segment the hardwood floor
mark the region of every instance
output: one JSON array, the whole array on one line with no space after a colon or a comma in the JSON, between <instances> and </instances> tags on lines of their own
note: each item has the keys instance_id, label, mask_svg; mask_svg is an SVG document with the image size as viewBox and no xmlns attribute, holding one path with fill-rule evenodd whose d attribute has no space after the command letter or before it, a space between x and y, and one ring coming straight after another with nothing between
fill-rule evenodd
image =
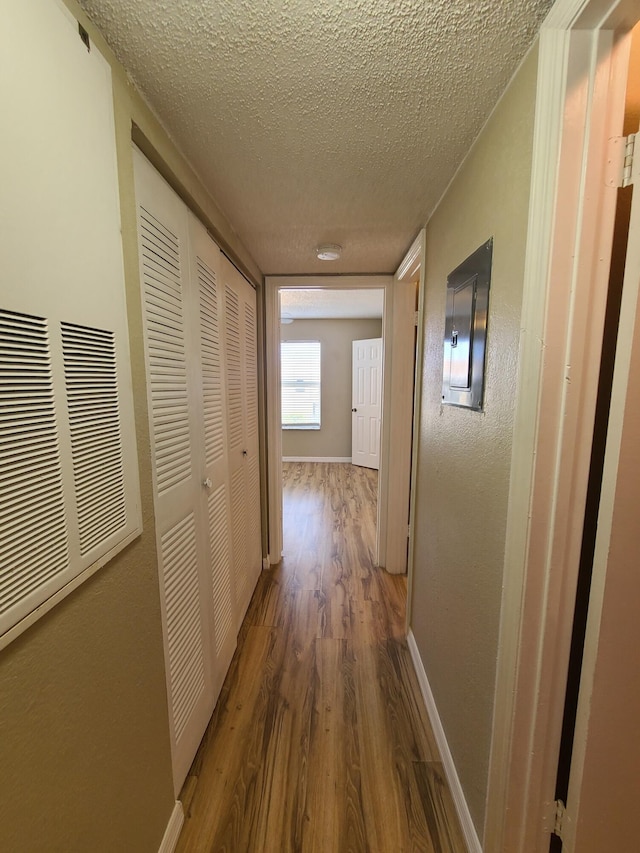
<instances>
[{"instance_id":1,"label":"hardwood floor","mask_svg":"<svg viewBox=\"0 0 640 853\"><path fill-rule=\"evenodd\" d=\"M374 566L377 472L341 463L284 463L284 555L280 566L262 574L242 627L236 651L215 712L181 795L186 815L178 852L277 853L284 850L311 853L399 853L403 851L462 853L466 850L426 715L404 636L406 578L392 576Z\"/></svg>"}]
</instances>

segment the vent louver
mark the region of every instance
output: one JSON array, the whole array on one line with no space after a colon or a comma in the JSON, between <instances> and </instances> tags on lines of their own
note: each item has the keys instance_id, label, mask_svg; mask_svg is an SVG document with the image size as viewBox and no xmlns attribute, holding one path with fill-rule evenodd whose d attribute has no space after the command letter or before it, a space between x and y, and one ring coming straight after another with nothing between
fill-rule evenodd
<instances>
[{"instance_id":1,"label":"vent louver","mask_svg":"<svg viewBox=\"0 0 640 853\"><path fill-rule=\"evenodd\" d=\"M65 323L61 323L62 340L76 500L81 554L85 555L126 524L126 511L114 336L111 332Z\"/></svg>"},{"instance_id":2,"label":"vent louver","mask_svg":"<svg viewBox=\"0 0 640 853\"><path fill-rule=\"evenodd\" d=\"M42 318L0 310L0 615L13 607L69 565L62 478L53 392L47 322Z\"/></svg>"}]
</instances>

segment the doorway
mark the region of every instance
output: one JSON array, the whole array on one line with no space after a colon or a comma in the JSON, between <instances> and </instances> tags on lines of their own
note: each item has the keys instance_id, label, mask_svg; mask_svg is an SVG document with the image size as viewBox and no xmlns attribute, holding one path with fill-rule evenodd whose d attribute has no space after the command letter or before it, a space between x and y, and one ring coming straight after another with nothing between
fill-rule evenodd
<instances>
[{"instance_id":1,"label":"doorway","mask_svg":"<svg viewBox=\"0 0 640 853\"><path fill-rule=\"evenodd\" d=\"M376 563L392 574L408 574L408 602L412 593L413 529L413 470L416 461L419 409L415 400L421 382L424 290L425 229L422 229L409 248L395 275L289 276L268 276L265 281L266 421L267 425L266 458L267 462L268 542L268 564L278 564L282 553L282 451L280 351L280 293L286 290L342 290L377 289L384 293L382 336L385 342L383 349L383 368L382 413L376 535Z\"/></svg>"},{"instance_id":2,"label":"doorway","mask_svg":"<svg viewBox=\"0 0 640 853\"><path fill-rule=\"evenodd\" d=\"M386 340L391 318L386 309L391 276L337 276L333 277L306 277L268 278L266 284L267 316L267 385L269 528L269 563L277 565L282 554L283 508L282 479L282 462L302 461L351 463L351 425L352 421L351 376L351 359L352 341L359 338L378 336ZM320 345L320 422L305 424L300 428L282 423L283 378L286 386L303 377L289 371L283 376L282 348L291 345L293 354L304 343ZM375 562L380 563L380 526L381 506L378 500ZM377 493L381 494L380 483L385 475L386 460L382 454ZM385 384L383 380L383 427L384 434ZM293 420L307 417L300 413L290 415ZM383 378L388 355L385 351L383 359ZM296 396L301 401L306 392L300 390ZM285 406L288 391L285 387Z\"/></svg>"}]
</instances>

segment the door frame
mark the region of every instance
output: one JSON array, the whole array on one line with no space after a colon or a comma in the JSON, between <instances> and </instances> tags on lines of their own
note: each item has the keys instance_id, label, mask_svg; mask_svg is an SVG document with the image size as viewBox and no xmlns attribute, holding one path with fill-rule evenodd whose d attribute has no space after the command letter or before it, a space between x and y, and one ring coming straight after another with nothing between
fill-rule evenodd
<instances>
[{"instance_id":1,"label":"door frame","mask_svg":"<svg viewBox=\"0 0 640 853\"><path fill-rule=\"evenodd\" d=\"M376 564L383 564L386 549L387 499L388 490L387 486L389 465L388 451L389 407L389 388L392 342L392 291L393 277L388 275L372 275L366 276L337 275L333 276L266 276L265 281L267 445L268 541L268 565L276 565L281 561L283 542L283 520L281 400L279 346L280 340L280 318L279 295L281 290L318 289L366 290L379 289L384 290L383 327L383 369L381 447L376 534Z\"/></svg>"},{"instance_id":2,"label":"door frame","mask_svg":"<svg viewBox=\"0 0 640 853\"><path fill-rule=\"evenodd\" d=\"M608 138L621 132L629 42L623 35L637 20L637 0L557 0L541 29L528 238L525 268L518 387L506 539L504 581L484 843L484 850L518 853L547 850L555 812L555 785L596 398L600 359L599 341L604 320L616 196L607 173Z\"/></svg>"},{"instance_id":3,"label":"door frame","mask_svg":"<svg viewBox=\"0 0 640 853\"><path fill-rule=\"evenodd\" d=\"M629 649L629 656L621 656L621 651L637 637L635 605L639 587L635 562L638 555L626 547L625 537L636 535L638 484L637 476L638 386L638 359L640 348L640 156L634 156L632 173L633 195L628 228L622 292L599 506L590 593L568 791L562 837L565 853L582 849L585 843L595 850L604 840L596 836L605 827L610 838L610 822L618 824L610 841L619 849L626 845L630 834L636 834L633 818L636 792L634 781L639 751L629 743L630 730L636 725L637 699L619 695L629 682L638 691L634 677L638 660L637 650ZM609 776L601 763L602 755L609 756ZM621 766L620 749L626 752ZM612 783L612 771L619 776ZM601 781L594 785L594 775Z\"/></svg>"},{"instance_id":4,"label":"door frame","mask_svg":"<svg viewBox=\"0 0 640 853\"><path fill-rule=\"evenodd\" d=\"M412 595L416 466L419 443L420 393L422 374L422 356L424 321L424 280L426 233L424 227L416 237L394 275L393 298L394 315L393 320L394 347L390 383L390 423L387 437L389 442L390 464L387 485L387 534L385 567L391 574L407 574L407 602L405 627L408 634ZM417 284L417 306L415 288Z\"/></svg>"}]
</instances>

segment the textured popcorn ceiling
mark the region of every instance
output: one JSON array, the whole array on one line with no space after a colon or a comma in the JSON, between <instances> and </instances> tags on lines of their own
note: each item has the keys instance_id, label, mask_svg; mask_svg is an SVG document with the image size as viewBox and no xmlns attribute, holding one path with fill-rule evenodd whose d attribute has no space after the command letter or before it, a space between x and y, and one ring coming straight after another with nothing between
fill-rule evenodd
<instances>
[{"instance_id":1,"label":"textured popcorn ceiling","mask_svg":"<svg viewBox=\"0 0 640 853\"><path fill-rule=\"evenodd\" d=\"M382 289L343 290L327 289L302 289L298 290L282 290L280 294L281 316L296 319L316 319L383 318L384 295Z\"/></svg>"},{"instance_id":2,"label":"textured popcorn ceiling","mask_svg":"<svg viewBox=\"0 0 640 853\"><path fill-rule=\"evenodd\" d=\"M552 0L212 0L80 0L217 201L264 274L337 272L393 273L418 230L424 224L536 34ZM313 250L319 242L338 242L345 248L341 260L330 264L316 260Z\"/></svg>"}]
</instances>

